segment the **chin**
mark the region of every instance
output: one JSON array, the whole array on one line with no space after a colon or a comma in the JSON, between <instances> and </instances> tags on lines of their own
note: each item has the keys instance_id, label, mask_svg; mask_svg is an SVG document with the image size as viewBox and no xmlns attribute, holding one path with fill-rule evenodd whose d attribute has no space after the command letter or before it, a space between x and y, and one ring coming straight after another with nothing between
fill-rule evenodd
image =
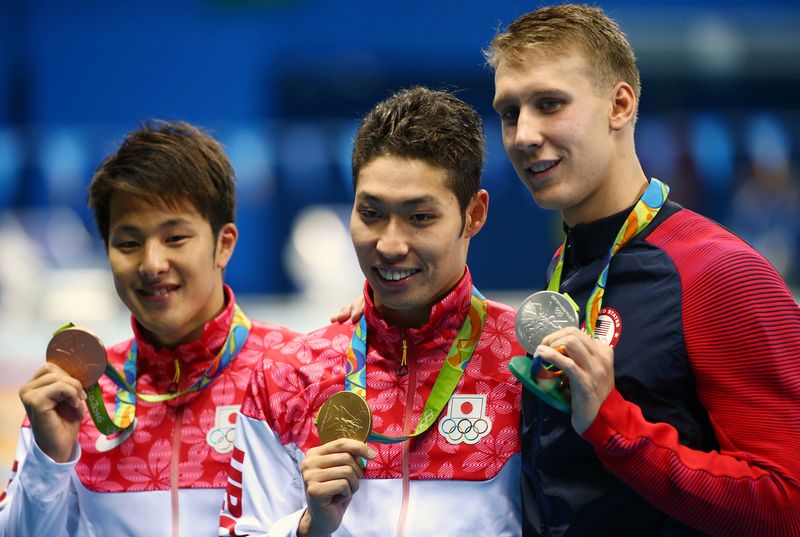
<instances>
[{"instance_id":1,"label":"chin","mask_svg":"<svg viewBox=\"0 0 800 537\"><path fill-rule=\"evenodd\" d=\"M564 210L572 205L571 200L565 199L569 196L564 196L564 192L559 193L551 188L534 189L529 187L529 189L536 204L541 208L547 210Z\"/></svg>"}]
</instances>

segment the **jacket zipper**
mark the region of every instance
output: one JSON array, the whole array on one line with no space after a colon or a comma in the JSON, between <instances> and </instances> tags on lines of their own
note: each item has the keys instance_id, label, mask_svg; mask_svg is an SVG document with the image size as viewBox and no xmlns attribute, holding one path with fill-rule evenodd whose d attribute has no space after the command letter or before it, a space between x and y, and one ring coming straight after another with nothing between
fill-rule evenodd
<instances>
[{"instance_id":1,"label":"jacket zipper","mask_svg":"<svg viewBox=\"0 0 800 537\"><path fill-rule=\"evenodd\" d=\"M397 530L397 537L402 537L404 534L404 528L407 515L410 489L410 460L410 444L414 439L410 439L402 442L402 498ZM411 426L413 415L414 398L416 390L416 371L412 363L410 367L407 363L407 345L405 334L403 334L403 360L401 363L401 368L405 365L405 374L408 373L407 395L403 421L403 435L407 435L411 433Z\"/></svg>"},{"instance_id":2,"label":"jacket zipper","mask_svg":"<svg viewBox=\"0 0 800 537\"><path fill-rule=\"evenodd\" d=\"M398 376L404 376L408 373L407 356L407 342L404 335L403 337L402 342L402 354L400 367L398 368L397 373Z\"/></svg>"},{"instance_id":3,"label":"jacket zipper","mask_svg":"<svg viewBox=\"0 0 800 537\"><path fill-rule=\"evenodd\" d=\"M182 419L184 411L183 405L178 405L176 409L175 422L173 428L171 451L170 476L170 489L171 501L172 523L172 537L179 537L180 533L180 514L179 495L180 477L179 472ZM173 383L177 393L178 370L178 362L176 357L176 378Z\"/></svg>"}]
</instances>

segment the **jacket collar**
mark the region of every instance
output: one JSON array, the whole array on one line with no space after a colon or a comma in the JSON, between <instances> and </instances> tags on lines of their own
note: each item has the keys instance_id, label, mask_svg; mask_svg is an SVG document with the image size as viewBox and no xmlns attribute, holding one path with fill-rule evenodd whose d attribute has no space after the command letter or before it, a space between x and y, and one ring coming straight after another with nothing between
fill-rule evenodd
<instances>
[{"instance_id":1,"label":"jacket collar","mask_svg":"<svg viewBox=\"0 0 800 537\"><path fill-rule=\"evenodd\" d=\"M387 358L400 360L402 353L402 341L406 340L408 347L408 359L434 350L438 347L445 347L446 353L469 312L472 290L472 281L470 271L466 266L464 274L457 284L439 301L433 305L428 323L418 328L401 328L387 323L376 310L369 284L365 281L364 290L365 312L368 328L368 345Z\"/></svg>"},{"instance_id":2,"label":"jacket collar","mask_svg":"<svg viewBox=\"0 0 800 537\"><path fill-rule=\"evenodd\" d=\"M633 209L634 205L621 211L590 223L576 225L571 228L564 223L563 228L566 235L566 249L564 259L565 267L578 268L591 264L595 260L602 258L607 254L613 242L626 219Z\"/></svg>"}]
</instances>

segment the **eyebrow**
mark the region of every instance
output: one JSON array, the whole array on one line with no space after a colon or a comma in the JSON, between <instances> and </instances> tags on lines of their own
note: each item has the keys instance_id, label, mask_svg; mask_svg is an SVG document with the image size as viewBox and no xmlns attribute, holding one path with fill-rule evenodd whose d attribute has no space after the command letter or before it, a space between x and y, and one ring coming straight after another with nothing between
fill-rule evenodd
<instances>
[{"instance_id":1,"label":"eyebrow","mask_svg":"<svg viewBox=\"0 0 800 537\"><path fill-rule=\"evenodd\" d=\"M428 203L437 205L441 202L437 197L429 195L425 195L407 199L401 201L396 203L376 195L368 193L362 192L356 195L356 202L366 202L380 205L397 204L403 207L412 207Z\"/></svg>"},{"instance_id":2,"label":"eyebrow","mask_svg":"<svg viewBox=\"0 0 800 537\"><path fill-rule=\"evenodd\" d=\"M161 230L185 225L192 225L191 221L187 219L179 217L171 218L160 223L157 227ZM141 230L139 227L132 225L121 225L112 229L112 233L135 233Z\"/></svg>"},{"instance_id":3,"label":"eyebrow","mask_svg":"<svg viewBox=\"0 0 800 537\"><path fill-rule=\"evenodd\" d=\"M553 88L543 88L539 89L535 89L525 93L522 101L534 100L542 97L553 96L564 98L568 97L568 95L564 90ZM513 104L516 100L509 97L504 94L500 94L493 102L492 105L495 111L509 104Z\"/></svg>"}]
</instances>

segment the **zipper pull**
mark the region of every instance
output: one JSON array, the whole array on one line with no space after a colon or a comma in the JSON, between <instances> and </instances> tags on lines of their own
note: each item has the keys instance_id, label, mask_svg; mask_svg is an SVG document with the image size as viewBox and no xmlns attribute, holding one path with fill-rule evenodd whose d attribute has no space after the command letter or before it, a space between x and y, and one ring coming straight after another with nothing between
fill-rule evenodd
<instances>
[{"instance_id":1,"label":"zipper pull","mask_svg":"<svg viewBox=\"0 0 800 537\"><path fill-rule=\"evenodd\" d=\"M400 367L398 368L397 373L398 376L404 376L408 373L407 358L407 343L405 338L403 338L402 343L402 355Z\"/></svg>"},{"instance_id":2,"label":"zipper pull","mask_svg":"<svg viewBox=\"0 0 800 537\"><path fill-rule=\"evenodd\" d=\"M175 371L173 379L168 388L168 393L172 394L177 393L179 385L180 375L180 365L179 360L175 357Z\"/></svg>"}]
</instances>

